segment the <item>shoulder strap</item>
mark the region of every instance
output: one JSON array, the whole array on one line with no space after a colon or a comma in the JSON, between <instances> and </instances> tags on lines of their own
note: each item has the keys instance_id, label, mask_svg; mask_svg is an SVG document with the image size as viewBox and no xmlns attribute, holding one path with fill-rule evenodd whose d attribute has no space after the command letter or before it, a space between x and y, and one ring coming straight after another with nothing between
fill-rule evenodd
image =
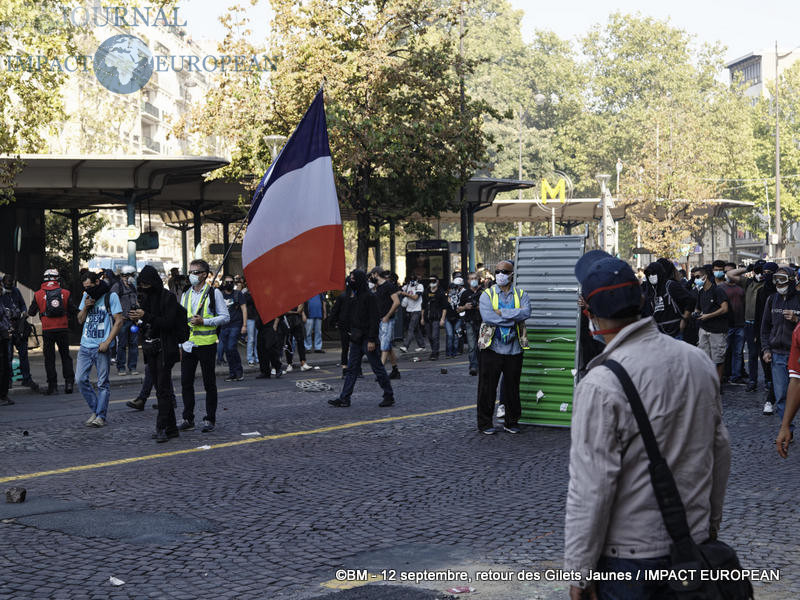
<instances>
[{"instance_id":1,"label":"shoulder strap","mask_svg":"<svg viewBox=\"0 0 800 600\"><path fill-rule=\"evenodd\" d=\"M107 292L105 295L104 300L106 311L110 316L111 314L110 301L110 294L113 292Z\"/></svg>"},{"instance_id":2,"label":"shoulder strap","mask_svg":"<svg viewBox=\"0 0 800 600\"><path fill-rule=\"evenodd\" d=\"M649 460L649 471L656 498L668 533L678 548L687 548L692 542L684 506L671 471L660 451L647 414L640 397L626 370L616 361L609 359L602 363L617 376L624 390L639 428Z\"/></svg>"}]
</instances>

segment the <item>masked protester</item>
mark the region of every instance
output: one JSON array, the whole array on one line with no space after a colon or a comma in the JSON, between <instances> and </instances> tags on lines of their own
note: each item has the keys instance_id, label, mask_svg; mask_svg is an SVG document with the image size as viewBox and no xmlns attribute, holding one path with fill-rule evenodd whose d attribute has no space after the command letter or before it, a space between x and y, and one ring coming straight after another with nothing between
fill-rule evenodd
<instances>
[{"instance_id":1,"label":"masked protester","mask_svg":"<svg viewBox=\"0 0 800 600\"><path fill-rule=\"evenodd\" d=\"M788 362L791 349L792 335L800 314L800 297L795 289L795 272L789 267L779 267L770 279L776 290L766 301L761 328L761 342L764 361L771 366L773 389L775 403L772 407L765 406L763 412L768 415L776 411L781 420L784 415L786 395L789 382Z\"/></svg>"},{"instance_id":2,"label":"masked protester","mask_svg":"<svg viewBox=\"0 0 800 600\"><path fill-rule=\"evenodd\" d=\"M424 286L416 278L412 277L403 287L399 294L401 298L401 305L405 312L405 321L407 325L407 331L404 339L399 349L404 353L408 352L412 338L416 341L417 347L416 352L420 352L424 351L425 341L421 325L422 307L424 291Z\"/></svg>"},{"instance_id":3,"label":"masked protester","mask_svg":"<svg viewBox=\"0 0 800 600\"><path fill-rule=\"evenodd\" d=\"M122 326L121 304L116 293L110 291L110 286L95 274L87 271L82 278L84 292L79 308L78 321L83 327L77 366L77 384L92 413L84 425L91 427L104 427L107 421L107 412L110 396L109 370L110 366L110 346ZM88 377L93 366L97 370L97 393Z\"/></svg>"},{"instance_id":4,"label":"masked protester","mask_svg":"<svg viewBox=\"0 0 800 600\"><path fill-rule=\"evenodd\" d=\"M12 275L6 273L2 279L2 286L0 302L12 310L13 315L12 326L9 343L9 364L13 359L14 349L18 352L20 372L22 376L22 385L38 392L38 386L31 377L28 355L28 339L32 331L32 327L27 320L27 307Z\"/></svg>"},{"instance_id":5,"label":"masked protester","mask_svg":"<svg viewBox=\"0 0 800 600\"><path fill-rule=\"evenodd\" d=\"M376 284L375 292L378 306L379 324L379 343L381 354L381 362L385 365L388 359L392 366L389 379L397 379L401 377L392 343L394 337L395 323L395 315L401 304L398 286L392 280L390 271L375 267L370 274L370 281Z\"/></svg>"},{"instance_id":6,"label":"masked protester","mask_svg":"<svg viewBox=\"0 0 800 600\"><path fill-rule=\"evenodd\" d=\"M475 377L478 373L477 342L478 333L481 321L479 307L480 296L483 291L480 286L477 274L473 272L468 274L467 285L460 297L460 305L456 308L460 311L464 311L464 315L463 319L467 342L467 347L469 362L469 374Z\"/></svg>"},{"instance_id":7,"label":"masked protester","mask_svg":"<svg viewBox=\"0 0 800 600\"><path fill-rule=\"evenodd\" d=\"M704 267L697 270L695 283L698 288L698 297L696 309L696 314L700 329L698 343L698 347L705 352L716 366L718 377L721 383L723 374L725 355L727 347L728 316L729 304L727 296L723 290L715 284L715 275L712 269L708 267Z\"/></svg>"},{"instance_id":8,"label":"masked protester","mask_svg":"<svg viewBox=\"0 0 800 600\"><path fill-rule=\"evenodd\" d=\"M138 306L136 283L136 272L134 266L126 265L121 268L121 276L111 286L111 291L117 294L120 300L124 317L122 327L117 338L116 364L119 376L138 375L137 367L138 357L138 332L130 330L134 323L127 316L131 310Z\"/></svg>"},{"instance_id":9,"label":"masked protester","mask_svg":"<svg viewBox=\"0 0 800 600\"><path fill-rule=\"evenodd\" d=\"M215 363L217 339L217 328L226 325L229 320L227 306L220 291L210 285L210 268L207 262L201 259L196 259L190 263L189 278L192 287L183 294L181 304L186 311L189 322L190 332L189 339L181 344L181 374L182 396L184 406L182 423L177 427L181 432L195 429L195 400L194 383L198 363L201 369L203 384L206 393L205 400L206 413L203 419L202 433L209 433L215 430L218 398L215 371Z\"/></svg>"},{"instance_id":10,"label":"masked protester","mask_svg":"<svg viewBox=\"0 0 800 600\"><path fill-rule=\"evenodd\" d=\"M430 360L437 360L439 356L440 336L440 330L444 325L447 308L448 304L446 292L440 288L438 278L432 275L429 280L427 289L423 296L423 302L421 322L431 347L431 351Z\"/></svg>"},{"instance_id":11,"label":"masked protester","mask_svg":"<svg viewBox=\"0 0 800 600\"><path fill-rule=\"evenodd\" d=\"M346 286L346 289L336 297L331 312L331 321L339 331L341 350L340 366L342 367L342 379L346 376L345 372L348 363L350 340L350 312L353 306L355 296L352 286Z\"/></svg>"},{"instance_id":12,"label":"masked protester","mask_svg":"<svg viewBox=\"0 0 800 600\"><path fill-rule=\"evenodd\" d=\"M229 376L224 381L240 381L244 379L242 362L238 350L238 342L239 336L248 333L246 324L248 317L246 299L241 291L236 290L233 276L225 275L221 286L222 296L227 307L230 319L228 323L220 328L220 343L224 350L229 370Z\"/></svg>"},{"instance_id":13,"label":"masked protester","mask_svg":"<svg viewBox=\"0 0 800 600\"><path fill-rule=\"evenodd\" d=\"M29 316L40 315L42 330L42 344L47 383L47 388L43 393L49 395L57 393L57 374L55 364L55 356L56 346L61 360L63 378L65 385L65 393L72 393L74 381L74 370L69 348L68 316L78 313L71 299L71 291L61 288L59 274L56 269L49 269L44 272L43 280L40 289L36 291L28 311Z\"/></svg>"},{"instance_id":14,"label":"masked protester","mask_svg":"<svg viewBox=\"0 0 800 600\"><path fill-rule=\"evenodd\" d=\"M503 375L502 403L505 407L503 430L514 435L520 433L518 422L521 415L519 388L522 369L523 351L527 337L525 322L531 315L531 304L527 293L513 285L514 264L509 261L502 261L496 264L495 272L496 284L485 290L480 297L479 306L482 322L494 327L490 338L480 344L483 348L480 352L477 409L477 422L479 431L490 436L498 431L493 427L493 415L498 383Z\"/></svg>"},{"instance_id":15,"label":"masked protester","mask_svg":"<svg viewBox=\"0 0 800 600\"><path fill-rule=\"evenodd\" d=\"M379 346L379 310L376 296L370 292L366 273L362 270L355 270L349 276L347 282L348 289L354 293L349 318L350 346L348 356L348 364L342 390L339 397L327 401L334 407L349 407L353 390L360 371L362 357L366 355L379 384L383 391L383 399L378 406L389 407L395 404L394 395L390 380L380 359Z\"/></svg>"},{"instance_id":16,"label":"masked protester","mask_svg":"<svg viewBox=\"0 0 800 600\"><path fill-rule=\"evenodd\" d=\"M142 333L142 350L145 362L155 384L158 404L158 413L154 438L159 444L179 435L176 422L171 372L174 365L179 359L179 343L185 340L183 333L189 334L184 325L187 321L186 311L178 302L174 294L164 288L163 283L156 270L148 264L142 270L139 277L139 307L129 311L128 318L137 323Z\"/></svg>"}]
</instances>

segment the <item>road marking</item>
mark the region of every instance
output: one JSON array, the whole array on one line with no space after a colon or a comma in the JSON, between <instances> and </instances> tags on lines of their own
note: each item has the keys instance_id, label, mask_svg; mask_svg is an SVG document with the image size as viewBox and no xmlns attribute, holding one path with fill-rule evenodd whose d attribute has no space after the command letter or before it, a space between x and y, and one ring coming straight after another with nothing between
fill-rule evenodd
<instances>
[{"instance_id":1,"label":"road marking","mask_svg":"<svg viewBox=\"0 0 800 600\"><path fill-rule=\"evenodd\" d=\"M41 477L102 468L182 455L262 442L342 430L369 425L407 420L453 413L476 408L474 404L471 404L442 410L347 423L308 430L304 430L280 434L275 434L210 445L206 448L192 448L102 462L11 476L0 477L0 483L37 478Z\"/></svg>"}]
</instances>

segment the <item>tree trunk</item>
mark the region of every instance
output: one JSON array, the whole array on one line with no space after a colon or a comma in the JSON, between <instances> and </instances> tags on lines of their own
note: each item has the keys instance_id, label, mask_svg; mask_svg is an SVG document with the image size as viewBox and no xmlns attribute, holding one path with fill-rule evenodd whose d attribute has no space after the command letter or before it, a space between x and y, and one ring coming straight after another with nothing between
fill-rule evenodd
<instances>
[{"instance_id":1,"label":"tree trunk","mask_svg":"<svg viewBox=\"0 0 800 600\"><path fill-rule=\"evenodd\" d=\"M356 268L366 270L368 262L368 256L370 225L369 213L363 212L357 212L357 240L356 263Z\"/></svg>"}]
</instances>

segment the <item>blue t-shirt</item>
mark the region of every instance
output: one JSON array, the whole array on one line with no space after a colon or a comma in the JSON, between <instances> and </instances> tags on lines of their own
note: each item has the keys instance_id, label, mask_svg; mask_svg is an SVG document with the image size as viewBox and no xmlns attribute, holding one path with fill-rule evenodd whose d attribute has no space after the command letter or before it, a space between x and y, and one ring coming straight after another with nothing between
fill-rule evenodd
<instances>
[{"instance_id":1,"label":"blue t-shirt","mask_svg":"<svg viewBox=\"0 0 800 600\"><path fill-rule=\"evenodd\" d=\"M321 295L316 295L308 300L308 318L323 319L322 299Z\"/></svg>"},{"instance_id":2,"label":"blue t-shirt","mask_svg":"<svg viewBox=\"0 0 800 600\"><path fill-rule=\"evenodd\" d=\"M113 326L113 314L117 314L122 312L122 307L118 295L113 292L108 292L110 313L106 309L106 305L105 294L99 298L89 310L83 326L83 330L80 345L86 348L97 348L108 336ZM83 310L85 306L85 301L88 296L84 291L80 304L79 309Z\"/></svg>"}]
</instances>

